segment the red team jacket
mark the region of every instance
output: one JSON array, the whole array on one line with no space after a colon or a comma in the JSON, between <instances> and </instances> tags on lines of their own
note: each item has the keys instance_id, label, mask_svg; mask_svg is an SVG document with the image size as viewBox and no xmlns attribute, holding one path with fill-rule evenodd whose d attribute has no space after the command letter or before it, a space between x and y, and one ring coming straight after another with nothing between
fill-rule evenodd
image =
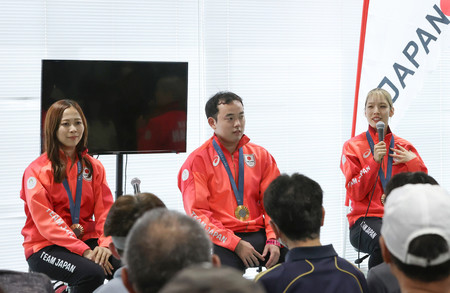
<instances>
[{"instance_id":1,"label":"red team jacket","mask_svg":"<svg viewBox=\"0 0 450 293\"><path fill-rule=\"evenodd\" d=\"M185 211L202 225L210 236L213 243L233 251L241 239L233 232L254 232L264 228L266 232L267 239L276 238L275 234L269 224L269 218L263 207L263 194L268 186L280 173L274 159L266 149L249 142L249 138L244 135L241 139L236 151L232 154L221 145L218 139L215 135L191 153L181 168L178 175L178 187L182 193ZM242 221L233 216L237 203L227 173L212 143L213 137L223 151L236 183L238 176L238 162L239 154L238 149L243 146L244 160L244 197L243 204L249 209L250 215L249 220Z\"/></svg>"},{"instance_id":2,"label":"red team jacket","mask_svg":"<svg viewBox=\"0 0 450 293\"><path fill-rule=\"evenodd\" d=\"M99 238L98 242L100 246L107 248L112 238L103 236L103 227L108 212L113 202L113 197L106 181L104 168L101 162L86 154L92 165L94 174L90 174L87 168L83 169L82 192L80 215L80 224L84 227L85 233L80 241L70 229L72 223L68 196L62 183L55 183L51 163L45 152L29 165L24 172L20 196L25 202L26 223L22 230L24 242L25 255L27 259L34 253L47 246L56 245L66 248L72 252L81 255L89 248L83 241L93 238ZM69 185L75 202L77 178L77 163L72 164L68 158L67 176Z\"/></svg>"},{"instance_id":3,"label":"red team jacket","mask_svg":"<svg viewBox=\"0 0 450 293\"><path fill-rule=\"evenodd\" d=\"M347 215L350 227L354 224L357 219L364 216L366 212L372 190L381 164L377 163L374 159L366 136L366 132L364 132L344 143L342 154L340 167L345 177L345 183L347 198L350 199L351 205L350 211ZM388 131L384 140L389 152L389 147L392 136L394 136L395 148L399 145L416 154L416 158L406 163L392 166L392 176L402 172L414 172L421 171L427 173L427 169L423 161L416 150L411 143L395 135ZM367 216L370 217L382 217L384 213L384 207L380 200L384 192L380 179L378 178L370 207ZM379 142L376 129L369 126L369 132L375 144ZM388 155L383 157L385 169L387 165Z\"/></svg>"}]
</instances>

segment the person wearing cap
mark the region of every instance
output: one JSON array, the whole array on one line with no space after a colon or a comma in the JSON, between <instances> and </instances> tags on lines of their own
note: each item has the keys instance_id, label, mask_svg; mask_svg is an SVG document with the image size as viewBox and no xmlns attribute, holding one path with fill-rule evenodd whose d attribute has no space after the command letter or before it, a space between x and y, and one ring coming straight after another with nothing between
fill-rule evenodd
<instances>
[{"instance_id":1,"label":"person wearing cap","mask_svg":"<svg viewBox=\"0 0 450 293\"><path fill-rule=\"evenodd\" d=\"M263 206L263 195L266 188L280 173L274 158L267 150L260 146L250 142L249 138L244 134L245 126L244 106L241 97L231 92L218 92L207 101L205 108L206 115L209 126L214 130L214 135L201 146L191 153L180 169L178 176L178 185L183 197L184 208L186 213L198 221L204 228L210 236L214 245L214 252L220 257L222 264L244 271L248 267L256 267L262 265L270 267L283 260L283 255L287 249L281 248L269 223L269 218Z\"/></svg>"},{"instance_id":2,"label":"person wearing cap","mask_svg":"<svg viewBox=\"0 0 450 293\"><path fill-rule=\"evenodd\" d=\"M392 191L386 203L380 239L381 250L385 262L389 264L392 272L398 280L402 292L433 292L446 293L450 292L450 210L450 194L440 186L427 184L407 184Z\"/></svg>"},{"instance_id":3,"label":"person wearing cap","mask_svg":"<svg viewBox=\"0 0 450 293\"><path fill-rule=\"evenodd\" d=\"M342 153L340 167L345 177L346 199L346 205L351 207L347 215L350 232L350 242L355 249L370 255L368 264L370 269L383 261L379 245L379 238L384 208L384 189L391 176L403 172L410 172L421 171L427 173L427 169L416 148L408 141L392 133L388 123L390 118L395 114L391 95L385 90L378 87L368 92L365 103L364 114L369 124L368 130L352 138L344 143ZM377 125L381 126L378 133Z\"/></svg>"},{"instance_id":4,"label":"person wearing cap","mask_svg":"<svg viewBox=\"0 0 450 293\"><path fill-rule=\"evenodd\" d=\"M346 260L338 256L332 245L322 245L320 239L320 229L324 222L325 211L322 205L323 199L323 192L319 184L313 180L303 175L296 173L290 176L285 174L281 175L270 184L265 193L264 200L266 209L271 218L270 223L280 241L288 247L289 251L286 256L286 261L257 275L255 281L262 284L269 293L295 292L348 293L355 293L368 292L366 281L363 273Z\"/></svg>"},{"instance_id":5,"label":"person wearing cap","mask_svg":"<svg viewBox=\"0 0 450 293\"><path fill-rule=\"evenodd\" d=\"M392 273L389 266L386 262L384 262L370 269L367 274L367 282L370 293L400 293L400 287L396 278ZM389 195L393 189L409 184L415 184L426 183L434 185L438 185L438 182L431 176L423 172L405 172L394 175L387 184L385 190L386 196L386 200L388 199Z\"/></svg>"}]
</instances>

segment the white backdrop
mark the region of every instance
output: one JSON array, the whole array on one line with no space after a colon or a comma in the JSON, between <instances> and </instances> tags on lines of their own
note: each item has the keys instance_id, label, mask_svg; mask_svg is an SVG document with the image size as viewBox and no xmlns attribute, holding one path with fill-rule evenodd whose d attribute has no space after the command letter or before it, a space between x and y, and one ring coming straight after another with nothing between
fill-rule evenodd
<instances>
[{"instance_id":1,"label":"white backdrop","mask_svg":"<svg viewBox=\"0 0 450 293\"><path fill-rule=\"evenodd\" d=\"M405 124L402 117L410 117L409 107L425 98L441 96L443 88L448 89L448 82L444 81L450 70L448 66L448 53L450 49L450 9L443 5L446 1L432 0L415 1L413 6L410 1L406 0L391 1L387 0L370 1L368 17L358 105L358 109L364 109L365 97L370 90L380 85L391 93L394 101L395 114L390 124L394 128ZM366 130L367 122L361 110L358 116L356 127L356 134ZM430 102L434 102L433 98Z\"/></svg>"},{"instance_id":2,"label":"white backdrop","mask_svg":"<svg viewBox=\"0 0 450 293\"><path fill-rule=\"evenodd\" d=\"M322 231L322 244L333 243L339 254L351 260L356 258L354 250L348 243L344 181L339 166L342 143L350 138L362 2L358 0L291 1L253 0L202 1L184 0L131 0L82 0L66 1L2 0L0 5L0 185L3 191L0 200L0 267L27 271L27 265L23 255L21 229L24 222L23 204L19 198L22 174L27 165L39 155L40 59L71 59L189 61L189 84L187 153L191 152L212 134L203 112L205 100L219 90L232 90L244 99L247 122L246 133L254 142L267 148L273 154L282 173L300 172L319 182L324 190L326 215L325 225ZM439 130L448 122L448 88L431 78L430 87L441 87L440 95L432 92L415 105L410 120L400 124L397 133L413 142L436 179L448 185L448 156L445 150L449 135L443 132L431 136L426 126ZM131 178L140 177L142 190L156 193L170 208L182 210L181 196L176 185L176 175L187 154L168 154L128 155L125 180L128 193L132 193ZM115 156L99 156L105 166L109 184L114 194L115 180ZM449 67L449 53L445 52L447 58L442 70ZM448 71L438 78L449 80ZM428 125L417 127L418 119Z\"/></svg>"}]
</instances>

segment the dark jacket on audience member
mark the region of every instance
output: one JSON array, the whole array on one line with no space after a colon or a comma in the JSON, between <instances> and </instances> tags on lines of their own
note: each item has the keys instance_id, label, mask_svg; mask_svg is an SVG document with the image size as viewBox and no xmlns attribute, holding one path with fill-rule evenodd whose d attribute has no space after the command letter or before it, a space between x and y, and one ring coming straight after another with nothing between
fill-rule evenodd
<instances>
[{"instance_id":1,"label":"dark jacket on audience member","mask_svg":"<svg viewBox=\"0 0 450 293\"><path fill-rule=\"evenodd\" d=\"M338 256L332 245L293 248L287 254L285 262L263 272L256 276L255 281L262 283L268 293L289 292L304 292L339 293L337 292L355 293L368 292L366 280L362 272L344 259Z\"/></svg>"}]
</instances>

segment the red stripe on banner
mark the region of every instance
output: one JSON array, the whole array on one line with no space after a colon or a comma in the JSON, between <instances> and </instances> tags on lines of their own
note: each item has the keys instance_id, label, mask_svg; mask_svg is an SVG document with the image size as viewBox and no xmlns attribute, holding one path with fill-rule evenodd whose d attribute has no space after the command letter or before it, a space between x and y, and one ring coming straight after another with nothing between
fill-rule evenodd
<instances>
[{"instance_id":1,"label":"red stripe on banner","mask_svg":"<svg viewBox=\"0 0 450 293\"><path fill-rule=\"evenodd\" d=\"M368 14L369 0L364 0L362 17L360 37L359 54L358 58L358 62L356 82L355 93L354 106L353 117L351 137L355 136L356 121L357 117L358 105L358 100L360 84L362 66L364 50L365 39L366 31L367 20Z\"/></svg>"},{"instance_id":2,"label":"red stripe on banner","mask_svg":"<svg viewBox=\"0 0 450 293\"><path fill-rule=\"evenodd\" d=\"M353 115L352 128L351 137L355 136L356 121L357 117L358 104L358 100L361 76L363 57L365 40L367 20L368 14L369 0L364 0L363 7L361 26L360 39L358 62L355 92L354 106ZM349 199L346 194L345 206L349 206Z\"/></svg>"}]
</instances>

